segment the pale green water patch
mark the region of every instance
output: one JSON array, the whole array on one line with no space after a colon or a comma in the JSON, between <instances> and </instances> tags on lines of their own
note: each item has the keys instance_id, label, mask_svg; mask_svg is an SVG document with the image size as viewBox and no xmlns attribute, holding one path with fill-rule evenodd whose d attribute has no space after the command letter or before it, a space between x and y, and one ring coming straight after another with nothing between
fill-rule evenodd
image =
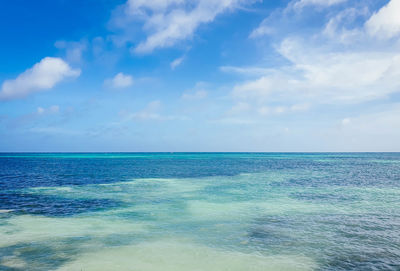
<instances>
[{"instance_id":1,"label":"pale green water patch","mask_svg":"<svg viewBox=\"0 0 400 271\"><path fill-rule=\"evenodd\" d=\"M148 242L132 246L119 247L113 248L106 248L93 253L84 254L74 261L66 264L57 270L141 270L145 271L162 270L168 271L191 270L211 270L219 271L228 270L232 271L247 270L265 270L282 271L299 270L297 271L315 270L317 265L312 259L300 256L282 255L267 256L254 254L248 254L232 251L227 251L209 247L186 241L170 240L161 240L154 242Z\"/></svg>"},{"instance_id":2,"label":"pale green water patch","mask_svg":"<svg viewBox=\"0 0 400 271\"><path fill-rule=\"evenodd\" d=\"M147 232L148 228L145 223L120 219L116 220L109 217L100 216L78 217L65 217L57 218L40 216L24 215L12 216L7 219L3 219L3 223L0 227L0 247L4 247L14 245L25 242L34 242L77 237L85 237L98 238L117 233L128 234L142 234Z\"/></svg>"}]
</instances>

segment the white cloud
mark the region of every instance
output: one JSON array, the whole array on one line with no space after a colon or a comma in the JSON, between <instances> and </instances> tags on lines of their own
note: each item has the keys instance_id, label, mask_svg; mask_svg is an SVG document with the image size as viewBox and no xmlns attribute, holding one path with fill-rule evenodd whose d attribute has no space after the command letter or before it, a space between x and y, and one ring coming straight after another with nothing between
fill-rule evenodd
<instances>
[{"instance_id":1,"label":"white cloud","mask_svg":"<svg viewBox=\"0 0 400 271\"><path fill-rule=\"evenodd\" d=\"M254 67L246 67L226 66L222 66L218 69L220 69L220 71L228 73L235 73L243 75L252 76L259 75L263 75L272 71L274 70L270 68Z\"/></svg>"},{"instance_id":2,"label":"white cloud","mask_svg":"<svg viewBox=\"0 0 400 271\"><path fill-rule=\"evenodd\" d=\"M255 38L268 35L275 33L275 29L272 27L268 25L267 26L268 21L264 21L260 26L253 30L249 36L251 38Z\"/></svg>"},{"instance_id":3,"label":"white cloud","mask_svg":"<svg viewBox=\"0 0 400 271\"><path fill-rule=\"evenodd\" d=\"M184 59L184 56L177 58L170 63L171 69L173 70L180 65L181 65Z\"/></svg>"},{"instance_id":4,"label":"white cloud","mask_svg":"<svg viewBox=\"0 0 400 271\"><path fill-rule=\"evenodd\" d=\"M22 98L28 96L29 94L53 88L56 84L67 78L72 78L80 76L80 69L72 69L63 59L51 57L46 57L32 67L21 74L15 79L7 80L3 82L0 94L0 100L8 100Z\"/></svg>"},{"instance_id":5,"label":"white cloud","mask_svg":"<svg viewBox=\"0 0 400 271\"><path fill-rule=\"evenodd\" d=\"M304 104L295 104L290 107L290 110L296 112L305 111L309 109L311 107L310 104L306 103L302 103Z\"/></svg>"},{"instance_id":6,"label":"white cloud","mask_svg":"<svg viewBox=\"0 0 400 271\"><path fill-rule=\"evenodd\" d=\"M38 107L37 110L37 114L42 115L40 114L44 114L45 110L44 108L40 107Z\"/></svg>"},{"instance_id":7,"label":"white cloud","mask_svg":"<svg viewBox=\"0 0 400 271\"><path fill-rule=\"evenodd\" d=\"M83 53L87 48L89 43L85 40L79 41L80 42L68 41L61 40L54 43L55 47L61 50L65 50L65 59L70 63L77 63L81 62Z\"/></svg>"},{"instance_id":8,"label":"white cloud","mask_svg":"<svg viewBox=\"0 0 400 271\"><path fill-rule=\"evenodd\" d=\"M105 85L107 85L113 88L125 88L131 86L133 83L133 79L131 75L126 75L121 72L120 72L112 78L108 79L105 80Z\"/></svg>"},{"instance_id":9,"label":"white cloud","mask_svg":"<svg viewBox=\"0 0 400 271\"><path fill-rule=\"evenodd\" d=\"M298 23L300 23L300 20L309 15L313 7L321 11L326 10L331 6L346 2L348 0L291 0L285 8L278 8L273 11L260 23L258 27L251 31L249 38L258 38L266 36L278 36L282 35L286 31L293 32L293 28L294 29L300 30Z\"/></svg>"},{"instance_id":10,"label":"white cloud","mask_svg":"<svg viewBox=\"0 0 400 271\"><path fill-rule=\"evenodd\" d=\"M372 36L384 39L392 38L400 33L400 0L391 0L388 4L384 6L377 12L373 14L370 18L365 24L366 29L368 33Z\"/></svg>"},{"instance_id":11,"label":"white cloud","mask_svg":"<svg viewBox=\"0 0 400 271\"><path fill-rule=\"evenodd\" d=\"M345 2L348 0L297 0L292 2L293 6L293 8L298 9L300 9L307 6L314 6L327 7Z\"/></svg>"},{"instance_id":12,"label":"white cloud","mask_svg":"<svg viewBox=\"0 0 400 271\"><path fill-rule=\"evenodd\" d=\"M189 92L182 94L182 99L195 100L203 99L207 97L208 93L206 90L204 90L200 89L202 90L197 90L193 92Z\"/></svg>"},{"instance_id":13,"label":"white cloud","mask_svg":"<svg viewBox=\"0 0 400 271\"><path fill-rule=\"evenodd\" d=\"M278 68L256 79L239 84L234 87L233 95L238 98L247 99L283 101L292 101L326 103L355 103L382 98L400 90L400 83L398 79L400 75L400 54L395 51L382 52L378 51L359 51L355 52L341 51L326 51L312 45L306 45L304 41L289 38L284 40L278 48L278 52L292 64Z\"/></svg>"},{"instance_id":14,"label":"white cloud","mask_svg":"<svg viewBox=\"0 0 400 271\"><path fill-rule=\"evenodd\" d=\"M351 123L351 119L349 118L344 118L341 123L343 124L341 125L345 125L343 126L348 125Z\"/></svg>"},{"instance_id":15,"label":"white cloud","mask_svg":"<svg viewBox=\"0 0 400 271\"><path fill-rule=\"evenodd\" d=\"M128 0L124 7L122 15L118 14L114 21L118 21L118 26L126 29L130 22L135 21L140 21L144 22L143 29L147 36L145 40L139 43L134 49L134 53L149 53L158 48L172 47L179 42L191 38L196 30L200 25L212 22L216 16L227 11L235 9L239 7L243 4L254 2L254 0L223 0L219 1L211 0L168 0L164 1L160 0L153 1L135 0Z\"/></svg>"},{"instance_id":16,"label":"white cloud","mask_svg":"<svg viewBox=\"0 0 400 271\"><path fill-rule=\"evenodd\" d=\"M53 114L59 113L60 108L59 107L58 105L53 105L48 108L38 107L37 109L37 113L38 115Z\"/></svg>"},{"instance_id":17,"label":"white cloud","mask_svg":"<svg viewBox=\"0 0 400 271\"><path fill-rule=\"evenodd\" d=\"M236 104L245 104L246 111L238 112L237 117L247 116L256 119L266 116L277 117L281 115L287 121L286 115L308 110L311 106L315 111L306 114L337 108L345 110L351 105L359 104L354 110L368 108L372 102L377 103L392 101L393 94L400 92L400 31L397 27L400 20L399 0L395 4L391 1L371 16L368 5L362 2L333 9L322 9L330 5L338 4L344 1L299 1L290 1L286 9L274 11L250 34L250 38L270 35L265 41L272 42L275 52L266 54L263 58L277 62L273 63L268 62L262 63L260 67L251 66L243 67L221 66L220 71L231 72L247 76L246 80L236 83L232 89L231 96ZM316 31L314 27L292 32L295 24L304 24L304 20L315 11L322 12L327 20L326 25ZM355 124L360 122L355 118L345 118L337 111L330 114L340 114L339 120L341 132L350 129L356 134ZM313 5L318 8L296 13L295 5L299 8ZM324 116L309 116L313 120L318 120ZM263 68L267 65L274 68ZM277 58L276 53L282 58Z\"/></svg>"},{"instance_id":18,"label":"white cloud","mask_svg":"<svg viewBox=\"0 0 400 271\"><path fill-rule=\"evenodd\" d=\"M282 105L280 106L262 106L256 111L261 115L278 115L286 113L295 112L299 112L308 110L310 106L307 104L293 104L295 105L287 106Z\"/></svg>"},{"instance_id":19,"label":"white cloud","mask_svg":"<svg viewBox=\"0 0 400 271\"><path fill-rule=\"evenodd\" d=\"M161 106L161 102L157 100L149 103L143 110L136 113L130 115L130 118L136 120L160 120L162 117L158 112Z\"/></svg>"},{"instance_id":20,"label":"white cloud","mask_svg":"<svg viewBox=\"0 0 400 271\"><path fill-rule=\"evenodd\" d=\"M267 55L266 59L278 59L278 65L268 63L264 64L275 68L222 66L220 70L224 72L232 72L248 76L248 79L234 85L231 96L236 104L244 103L248 104L250 108L245 114L254 116L276 115L306 111L311 107L316 108L320 105L344 105L364 103L368 101L387 100L395 93L400 92L400 53L400 39L393 40L400 32L397 28L397 23L400 19L398 10L400 0L392 1L370 17L369 7L363 3L357 3L353 6L347 5L340 9L322 9L345 1L334 1L296 0L290 2L285 9L275 10L250 34L250 38L269 35L267 42L272 39L276 53L283 58L277 58L275 54ZM305 10L301 13L296 11L309 6L315 6L319 12L324 12L328 21L326 25L315 32L315 28L297 32L293 35L293 28L296 23L302 24L314 9ZM350 119L346 118L341 124L345 125L350 123Z\"/></svg>"},{"instance_id":21,"label":"white cloud","mask_svg":"<svg viewBox=\"0 0 400 271\"><path fill-rule=\"evenodd\" d=\"M185 91L184 92L181 97L182 99L189 100L198 100L206 98L208 95L208 91L206 90L208 86L208 85L206 82L200 81L198 82L197 82L193 88Z\"/></svg>"},{"instance_id":22,"label":"white cloud","mask_svg":"<svg viewBox=\"0 0 400 271\"><path fill-rule=\"evenodd\" d=\"M135 121L146 121L150 120L157 121L181 120L185 120L189 119L185 116L165 115L164 115L160 113L161 109L161 103L158 99L147 104L147 106L143 109L142 110L135 113L124 113L124 120L123 122L134 120Z\"/></svg>"},{"instance_id":23,"label":"white cloud","mask_svg":"<svg viewBox=\"0 0 400 271\"><path fill-rule=\"evenodd\" d=\"M374 43L377 40L381 41L393 38L400 34L400 0L392 0L381 8L371 16L365 20L363 27L351 27L358 18L365 19L370 12L368 6L359 6L346 8L330 18L323 31L324 35L331 38L333 42L338 41L347 44L364 42L368 44Z\"/></svg>"},{"instance_id":24,"label":"white cloud","mask_svg":"<svg viewBox=\"0 0 400 271\"><path fill-rule=\"evenodd\" d=\"M349 25L353 24L356 19L360 17L364 17L368 15L369 11L367 7L361 8L357 8L351 7L343 10L338 13L330 18L328 22L325 26L322 32L323 35L329 38L334 42L338 41L338 42L346 44L350 44L356 40L360 40L364 38L364 33L363 29L354 28L352 29Z\"/></svg>"}]
</instances>

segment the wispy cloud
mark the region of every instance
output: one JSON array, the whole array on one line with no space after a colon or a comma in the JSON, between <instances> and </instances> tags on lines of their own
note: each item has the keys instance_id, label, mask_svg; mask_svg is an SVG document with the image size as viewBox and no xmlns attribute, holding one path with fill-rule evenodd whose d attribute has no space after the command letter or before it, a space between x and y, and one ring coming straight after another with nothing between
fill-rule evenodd
<instances>
[{"instance_id":1,"label":"wispy cloud","mask_svg":"<svg viewBox=\"0 0 400 271\"><path fill-rule=\"evenodd\" d=\"M348 1L346 0L294 0L296 1L292 1L289 5L290 8L297 9L301 9L307 6L330 7L328 6L330 6L342 3Z\"/></svg>"},{"instance_id":2,"label":"wispy cloud","mask_svg":"<svg viewBox=\"0 0 400 271\"><path fill-rule=\"evenodd\" d=\"M206 98L208 95L208 91L206 90L207 84L204 82L197 82L194 87L195 88L187 90L182 94L181 98L185 100L200 100Z\"/></svg>"},{"instance_id":3,"label":"wispy cloud","mask_svg":"<svg viewBox=\"0 0 400 271\"><path fill-rule=\"evenodd\" d=\"M203 99L207 97L208 93L206 90L196 90L196 91L188 93L186 93L182 94L182 99L190 100L194 100Z\"/></svg>"},{"instance_id":4,"label":"wispy cloud","mask_svg":"<svg viewBox=\"0 0 400 271\"><path fill-rule=\"evenodd\" d=\"M180 57L175 59L170 63L171 70L172 69L173 70L177 67L183 63L185 57L183 56Z\"/></svg>"},{"instance_id":5,"label":"wispy cloud","mask_svg":"<svg viewBox=\"0 0 400 271\"><path fill-rule=\"evenodd\" d=\"M39 124L42 125L50 121L54 121L54 119L58 119L60 116L60 105L53 105L48 107L40 106L34 111L15 117L8 117L7 127L13 129L17 128L26 127L26 126L31 127L35 126Z\"/></svg>"},{"instance_id":6,"label":"wispy cloud","mask_svg":"<svg viewBox=\"0 0 400 271\"><path fill-rule=\"evenodd\" d=\"M337 14L329 14L331 17L328 22L319 32L309 33L288 34L275 46L276 52L289 64L277 66L271 69L265 70L264 74L255 79L236 84L232 93L235 98L246 101L281 103L285 105L289 103L302 104L351 104L382 99L400 90L400 83L397 79L400 75L400 58L399 47L394 43L386 44L365 34L370 33L372 25L377 29L387 30L388 35L393 38L397 32L397 26L398 16L394 18L392 14L397 9L398 1L392 0L369 18L365 19L367 23L348 29L343 26L344 18L352 20L360 15L362 20L366 14L365 9L345 8ZM242 73L250 73L255 74L257 70L263 73L263 69L248 68L236 69ZM290 4L318 4L322 1L297 1ZM335 4L343 1L331 1L325 4ZM381 14L387 14L386 20L382 19ZM341 46L345 38L346 47Z\"/></svg>"},{"instance_id":7,"label":"wispy cloud","mask_svg":"<svg viewBox=\"0 0 400 271\"><path fill-rule=\"evenodd\" d=\"M310 10L329 10L330 7L341 4L347 2L347 0L293 0L288 3L286 7L282 8L277 8L272 12L260 23L258 27L254 29L250 32L249 37L254 39L259 38L266 36L271 36L280 35L287 30L291 31L298 28L298 24L301 19L306 16L310 15Z\"/></svg>"},{"instance_id":8,"label":"wispy cloud","mask_svg":"<svg viewBox=\"0 0 400 271\"><path fill-rule=\"evenodd\" d=\"M1 88L0 95L0 100L11 100L25 97L33 93L51 89L58 83L68 78L78 77L80 74L80 69L72 69L65 61L60 58L46 57L29 69L24 72L14 79L4 81Z\"/></svg>"},{"instance_id":9,"label":"wispy cloud","mask_svg":"<svg viewBox=\"0 0 400 271\"><path fill-rule=\"evenodd\" d=\"M60 109L61 108L57 105L53 105L48 108L40 107L37 108L37 113L38 115L53 114L59 113Z\"/></svg>"},{"instance_id":10,"label":"wispy cloud","mask_svg":"<svg viewBox=\"0 0 400 271\"><path fill-rule=\"evenodd\" d=\"M299 112L308 110L310 106L309 104L293 104L295 105L287 106L263 106L259 107L257 111L259 114L264 116L269 115L277 115L287 113Z\"/></svg>"},{"instance_id":11,"label":"wispy cloud","mask_svg":"<svg viewBox=\"0 0 400 271\"><path fill-rule=\"evenodd\" d=\"M156 100L149 103L148 103L146 107L140 111L133 113L122 112L122 115L124 120L123 122L134 120L135 121L147 121L151 120L156 121L179 120L186 120L187 118L186 116L168 115L162 114L161 111L161 102L158 100Z\"/></svg>"},{"instance_id":12,"label":"wispy cloud","mask_svg":"<svg viewBox=\"0 0 400 271\"><path fill-rule=\"evenodd\" d=\"M252 76L263 75L273 71L275 69L270 68L254 67L250 66L250 67L227 66L221 66L220 69L220 71L228 73L234 73L244 75Z\"/></svg>"},{"instance_id":13,"label":"wispy cloud","mask_svg":"<svg viewBox=\"0 0 400 271\"><path fill-rule=\"evenodd\" d=\"M362 51L358 52L322 52L311 45L304 47L304 41L299 41L292 39L285 39L279 48L280 55L290 61L291 65L275 69L273 73L267 74L255 80L251 80L235 86L233 94L238 97L260 99L282 99L287 100L298 99L324 103L354 103L377 99L384 97L399 90L400 83L397 79L400 74L400 54L393 52Z\"/></svg>"},{"instance_id":14,"label":"wispy cloud","mask_svg":"<svg viewBox=\"0 0 400 271\"><path fill-rule=\"evenodd\" d=\"M55 42L55 47L65 52L65 59L70 63L78 63L82 61L82 57L84 52L88 49L88 42L87 40L75 41L70 41L60 40Z\"/></svg>"},{"instance_id":15,"label":"wispy cloud","mask_svg":"<svg viewBox=\"0 0 400 271\"><path fill-rule=\"evenodd\" d=\"M200 25L212 22L219 14L239 8L241 5L245 5L254 2L254 0L230 0L220 1L200 0L196 1L184 0L151 1L133 0L128 0L124 6L115 15L113 19L116 25L124 29L129 26L132 21L138 21L143 22L143 30L146 34L145 40L140 42L132 51L140 54L151 53L154 49L171 47L184 40L192 38L194 33Z\"/></svg>"}]
</instances>

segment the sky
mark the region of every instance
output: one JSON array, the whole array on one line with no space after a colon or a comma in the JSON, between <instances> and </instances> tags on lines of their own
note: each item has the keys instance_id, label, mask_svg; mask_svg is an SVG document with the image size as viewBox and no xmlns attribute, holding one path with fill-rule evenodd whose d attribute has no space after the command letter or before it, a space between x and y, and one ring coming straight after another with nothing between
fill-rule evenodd
<instances>
[{"instance_id":1,"label":"sky","mask_svg":"<svg viewBox=\"0 0 400 271\"><path fill-rule=\"evenodd\" d=\"M2 0L0 6L0 152L170 152L211 151L288 152L400 151L400 0L125 0Z\"/></svg>"}]
</instances>

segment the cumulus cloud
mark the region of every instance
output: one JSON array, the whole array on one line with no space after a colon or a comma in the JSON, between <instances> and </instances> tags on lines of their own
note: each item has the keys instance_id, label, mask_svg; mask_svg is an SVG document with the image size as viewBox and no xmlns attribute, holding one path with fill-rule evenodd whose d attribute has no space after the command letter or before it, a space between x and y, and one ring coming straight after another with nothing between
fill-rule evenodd
<instances>
[{"instance_id":1,"label":"cumulus cloud","mask_svg":"<svg viewBox=\"0 0 400 271\"><path fill-rule=\"evenodd\" d=\"M200 25L212 22L218 15L227 11L236 9L242 5L254 2L256 0L224 0L220 1L210 0L198 0L194 1L188 0L169 0L165 1L159 0L154 1L132 0L128 0L124 7L114 20L118 22L119 27L126 28L130 21L139 21L143 22L143 30L146 34L146 39L138 44L133 51L140 54L149 53L158 48L162 48L171 47L181 41L191 38Z\"/></svg>"},{"instance_id":2,"label":"cumulus cloud","mask_svg":"<svg viewBox=\"0 0 400 271\"><path fill-rule=\"evenodd\" d=\"M131 86L133 83L133 79L131 75L126 75L121 72L120 72L112 78L108 79L105 80L105 85L109 86L113 88L125 88Z\"/></svg>"},{"instance_id":3,"label":"cumulus cloud","mask_svg":"<svg viewBox=\"0 0 400 271\"><path fill-rule=\"evenodd\" d=\"M368 33L372 36L384 39L388 39L398 35L400 32L400 0L391 0L388 4L384 6L377 12L373 14L365 24L366 29Z\"/></svg>"},{"instance_id":4,"label":"cumulus cloud","mask_svg":"<svg viewBox=\"0 0 400 271\"><path fill-rule=\"evenodd\" d=\"M0 95L0 100L11 100L25 97L33 93L51 89L58 83L68 78L78 77L80 74L80 69L72 69L63 59L51 57L47 57L42 59L39 63L37 63L31 68L27 70L14 79L4 81L1 88Z\"/></svg>"}]
</instances>

